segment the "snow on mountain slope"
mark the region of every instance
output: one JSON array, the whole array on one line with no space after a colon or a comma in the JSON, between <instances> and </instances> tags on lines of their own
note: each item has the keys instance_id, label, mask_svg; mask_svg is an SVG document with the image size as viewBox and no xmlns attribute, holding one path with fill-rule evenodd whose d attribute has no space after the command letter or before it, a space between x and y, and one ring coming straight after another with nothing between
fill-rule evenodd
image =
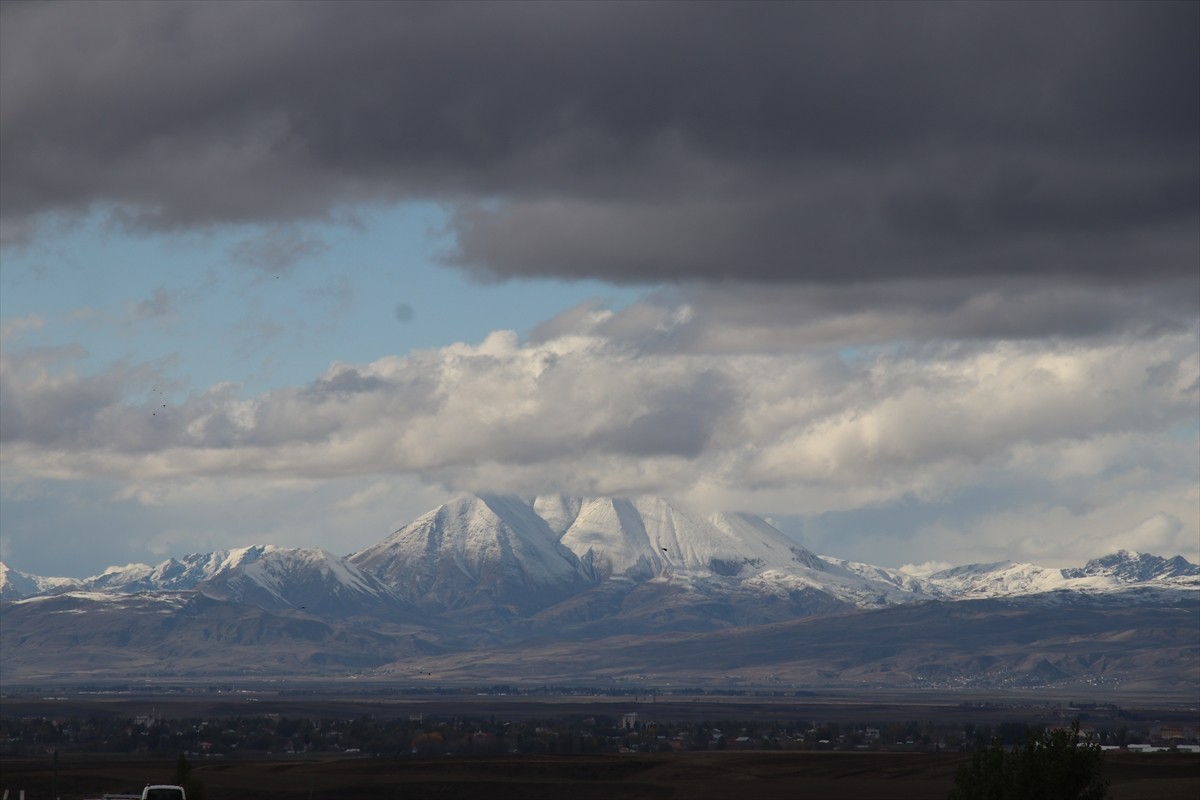
<instances>
[{"instance_id":1,"label":"snow on mountain slope","mask_svg":"<svg viewBox=\"0 0 1200 800\"><path fill-rule=\"evenodd\" d=\"M579 498L575 498L560 494L539 496L529 501L536 514L542 518L556 536L561 537L575 522L585 501Z\"/></svg>"},{"instance_id":2,"label":"snow on mountain slope","mask_svg":"<svg viewBox=\"0 0 1200 800\"><path fill-rule=\"evenodd\" d=\"M379 578L411 602L433 608L464 608L486 601L528 612L549 605L588 585L577 557L559 542L556 535L528 502L512 497L485 495L460 497L433 510L393 534L379 544L351 556L350 562Z\"/></svg>"},{"instance_id":3,"label":"snow on mountain slope","mask_svg":"<svg viewBox=\"0 0 1200 800\"><path fill-rule=\"evenodd\" d=\"M132 563L121 566L117 565L109 566L99 574L85 579L83 585L90 589L100 590L105 589L116 589L129 592L152 588L150 579L155 567L141 563Z\"/></svg>"},{"instance_id":4,"label":"snow on mountain slope","mask_svg":"<svg viewBox=\"0 0 1200 800\"><path fill-rule=\"evenodd\" d=\"M186 601L178 592L153 592L139 593L145 596L140 599L129 593L80 589L70 589L70 590L22 598L14 602L18 605L26 605L38 603L70 604L75 603L101 603L114 606L129 607L155 605L165 608L175 608ZM60 611L59 613L79 613L76 611Z\"/></svg>"},{"instance_id":5,"label":"snow on mountain slope","mask_svg":"<svg viewBox=\"0 0 1200 800\"><path fill-rule=\"evenodd\" d=\"M190 589L223 572L250 563L276 548L270 545L255 545L231 550L189 554L180 559L171 558L154 566L136 563L123 566L111 566L98 575L85 579L81 584L90 589L108 589L130 592Z\"/></svg>"},{"instance_id":6,"label":"snow on mountain slope","mask_svg":"<svg viewBox=\"0 0 1200 800\"><path fill-rule=\"evenodd\" d=\"M971 564L935 572L927 577L927 581L952 597L975 598L1030 594L1053 591L1065 587L1066 582L1061 569L1047 568L1032 564L1004 561L992 563ZM1093 582L1097 586L1102 584Z\"/></svg>"},{"instance_id":7,"label":"snow on mountain slope","mask_svg":"<svg viewBox=\"0 0 1200 800\"><path fill-rule=\"evenodd\" d=\"M374 612L402 604L400 597L383 582L324 550L282 548L271 545L256 545L231 550L192 554L179 559L169 559L155 566L136 564L110 567L98 575L82 580L36 578L5 569L16 587L13 576L21 574L21 595L82 591L95 595L110 593L121 595L150 592L167 592L197 589L211 597L251 603L267 609L305 608L315 613L357 614ZM27 590L32 583L36 591Z\"/></svg>"},{"instance_id":8,"label":"snow on mountain slope","mask_svg":"<svg viewBox=\"0 0 1200 800\"><path fill-rule=\"evenodd\" d=\"M1127 591L1135 588L1156 585L1160 588L1199 586L1200 582L1200 568L1177 556L1173 559L1122 551L1089 562L1084 568L1055 569L1026 563L1002 562L966 565L934 573L926 577L927 583L951 598L974 598L1025 595L1065 590L1089 593Z\"/></svg>"},{"instance_id":9,"label":"snow on mountain slope","mask_svg":"<svg viewBox=\"0 0 1200 800\"><path fill-rule=\"evenodd\" d=\"M974 598L1025 595L1065 590L1094 593L1132 590L1139 587L1184 588L1200 586L1200 567L1179 556L1168 559L1153 555L1122 550L1090 561L1084 567L1061 569L1008 561L962 565L922 576L924 581L934 590L949 598Z\"/></svg>"},{"instance_id":10,"label":"snow on mountain slope","mask_svg":"<svg viewBox=\"0 0 1200 800\"><path fill-rule=\"evenodd\" d=\"M34 575L15 570L0 562L0 597L7 599L14 599L60 591L66 591L79 586L81 582L77 579L56 577L46 577Z\"/></svg>"},{"instance_id":11,"label":"snow on mountain slope","mask_svg":"<svg viewBox=\"0 0 1200 800\"><path fill-rule=\"evenodd\" d=\"M1121 550L1117 552L1089 561L1083 568L1063 569L1063 575L1068 578L1082 578L1100 576L1110 577L1124 583L1141 582L1172 578L1188 578L1200 576L1200 566L1192 564L1181 556L1167 559L1151 554Z\"/></svg>"},{"instance_id":12,"label":"snow on mountain slope","mask_svg":"<svg viewBox=\"0 0 1200 800\"><path fill-rule=\"evenodd\" d=\"M946 595L939 587L921 579L897 570L891 570L881 567L824 556L820 556L830 574L863 581L859 588L867 591L878 590L877 602L888 603L942 598Z\"/></svg>"},{"instance_id":13,"label":"snow on mountain slope","mask_svg":"<svg viewBox=\"0 0 1200 800\"><path fill-rule=\"evenodd\" d=\"M38 594L42 591L34 577L22 572L11 569L0 561L0 597L7 599L14 599Z\"/></svg>"},{"instance_id":14,"label":"snow on mountain slope","mask_svg":"<svg viewBox=\"0 0 1200 800\"><path fill-rule=\"evenodd\" d=\"M650 545L650 558L662 565L656 570L663 580L703 587L706 593L735 592L780 597L811 597L816 593L841 602L867 607L929 598L920 582L875 568L850 569L847 562L831 562L811 553L761 518L750 514L718 513L705 518L696 517L660 498L641 498L615 507L638 512L641 520L623 520L622 531L634 531L640 546L642 530ZM566 536L563 542L580 552Z\"/></svg>"},{"instance_id":15,"label":"snow on mountain slope","mask_svg":"<svg viewBox=\"0 0 1200 800\"><path fill-rule=\"evenodd\" d=\"M585 563L606 564L610 574L667 575L677 578L684 575L732 577L773 569L788 571L799 566L823 571L824 563L760 518L746 514L714 514L706 518L689 513L656 496L632 499L594 498L579 499L539 498L534 504L535 511L552 514L551 530L562 526L561 520L571 519L560 540Z\"/></svg>"},{"instance_id":16,"label":"snow on mountain slope","mask_svg":"<svg viewBox=\"0 0 1200 800\"><path fill-rule=\"evenodd\" d=\"M281 549L271 545L253 545L224 551L190 554L180 559L169 559L157 565L148 580L163 588L193 588L226 572L248 567L268 555Z\"/></svg>"},{"instance_id":17,"label":"snow on mountain slope","mask_svg":"<svg viewBox=\"0 0 1200 800\"><path fill-rule=\"evenodd\" d=\"M651 544L660 551L672 574L692 572L701 574L712 573L720 574L722 569L736 573L742 567L741 543L729 531L719 529L701 520L696 520L660 497L639 498L634 503Z\"/></svg>"},{"instance_id":18,"label":"snow on mountain slope","mask_svg":"<svg viewBox=\"0 0 1200 800\"><path fill-rule=\"evenodd\" d=\"M24 573L11 569L0 561L0 597L7 599L14 599L36 594L40 592L38 585L32 577Z\"/></svg>"},{"instance_id":19,"label":"snow on mountain slope","mask_svg":"<svg viewBox=\"0 0 1200 800\"><path fill-rule=\"evenodd\" d=\"M267 609L302 608L314 613L360 614L376 612L400 606L402 601L395 591L375 577L323 549L311 548L289 549L267 546L214 555L205 566L215 574L197 585L202 593L210 597L254 604Z\"/></svg>"},{"instance_id":20,"label":"snow on mountain slope","mask_svg":"<svg viewBox=\"0 0 1200 800\"><path fill-rule=\"evenodd\" d=\"M748 564L757 563L768 568L781 569L792 569L798 566L825 572L826 567L819 557L804 548L761 518L753 515L741 513L716 513L709 518L710 524L728 537Z\"/></svg>"},{"instance_id":21,"label":"snow on mountain slope","mask_svg":"<svg viewBox=\"0 0 1200 800\"><path fill-rule=\"evenodd\" d=\"M604 498L581 500L570 526L563 532L560 542L575 554L594 579L600 581L614 575L625 575L645 579L661 573L667 564L666 554L652 543L638 511L629 500Z\"/></svg>"},{"instance_id":22,"label":"snow on mountain slope","mask_svg":"<svg viewBox=\"0 0 1200 800\"><path fill-rule=\"evenodd\" d=\"M699 591L711 597L732 592L777 597L811 597L815 592L843 602L869 606L929 598L919 580L874 568L849 569L844 562L831 564L807 550L761 518L750 514L717 513L705 518L680 509L662 498L647 497L632 499L593 498L574 501L558 498L535 500L534 509L546 509L558 519L574 517L560 540L580 558L596 580L618 575L639 581L653 579Z\"/></svg>"}]
</instances>

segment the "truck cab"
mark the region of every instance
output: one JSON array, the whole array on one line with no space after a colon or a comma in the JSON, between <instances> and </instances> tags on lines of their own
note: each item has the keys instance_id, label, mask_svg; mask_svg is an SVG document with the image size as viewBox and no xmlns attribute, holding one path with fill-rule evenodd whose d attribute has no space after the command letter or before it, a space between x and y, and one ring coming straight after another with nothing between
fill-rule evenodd
<instances>
[{"instance_id":1,"label":"truck cab","mask_svg":"<svg viewBox=\"0 0 1200 800\"><path fill-rule=\"evenodd\" d=\"M141 796L141 800L186 800L186 794L184 788L178 785L147 785L143 790Z\"/></svg>"}]
</instances>

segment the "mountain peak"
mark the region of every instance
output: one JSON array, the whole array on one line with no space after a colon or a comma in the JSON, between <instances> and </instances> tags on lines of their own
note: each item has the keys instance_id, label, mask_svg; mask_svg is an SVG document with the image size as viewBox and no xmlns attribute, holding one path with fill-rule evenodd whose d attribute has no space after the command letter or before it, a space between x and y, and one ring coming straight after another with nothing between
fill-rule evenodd
<instances>
[{"instance_id":1,"label":"mountain peak","mask_svg":"<svg viewBox=\"0 0 1200 800\"><path fill-rule=\"evenodd\" d=\"M39 593L40 588L36 580L31 576L10 568L0 561L0 596L7 599L23 597Z\"/></svg>"},{"instance_id":2,"label":"mountain peak","mask_svg":"<svg viewBox=\"0 0 1200 800\"><path fill-rule=\"evenodd\" d=\"M468 607L484 600L530 610L566 596L584 583L577 558L559 542L556 535L528 502L516 497L488 494L462 495L418 518L380 543L349 557L352 564L379 577L412 602L435 608Z\"/></svg>"},{"instance_id":3,"label":"mountain peak","mask_svg":"<svg viewBox=\"0 0 1200 800\"><path fill-rule=\"evenodd\" d=\"M1093 576L1104 576L1113 578L1123 582L1138 582L1175 577L1200 576L1200 566L1192 564L1181 556L1168 559L1152 554L1126 550L1122 549L1114 553L1090 560L1083 568L1063 569L1064 576L1070 578L1079 578Z\"/></svg>"}]
</instances>

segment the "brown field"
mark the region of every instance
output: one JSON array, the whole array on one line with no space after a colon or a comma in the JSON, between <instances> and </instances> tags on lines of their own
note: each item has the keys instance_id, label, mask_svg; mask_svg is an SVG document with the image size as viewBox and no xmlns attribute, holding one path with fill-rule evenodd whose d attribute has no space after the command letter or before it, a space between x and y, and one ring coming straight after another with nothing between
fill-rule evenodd
<instances>
[{"instance_id":1,"label":"brown field","mask_svg":"<svg viewBox=\"0 0 1200 800\"><path fill-rule=\"evenodd\" d=\"M330 758L212 762L197 764L193 774L204 783L207 800L354 800L358 798L486 798L490 800L558 800L721 799L752 797L756 800L793 800L801 797L903 799L944 798L952 786L955 770L966 756L954 754L842 753L708 753L693 754L529 757L448 757L436 759ZM1200 797L1200 756L1177 754L1134 755L1109 753L1106 763L1114 800ZM104 791L131 791L150 781L170 781L174 765L170 759L148 760L74 754L60 763L58 785L61 800L97 797ZM10 800L24 789L26 800L41 800L52 797L54 776L49 758L0 760L0 788L10 790Z\"/></svg>"}]
</instances>

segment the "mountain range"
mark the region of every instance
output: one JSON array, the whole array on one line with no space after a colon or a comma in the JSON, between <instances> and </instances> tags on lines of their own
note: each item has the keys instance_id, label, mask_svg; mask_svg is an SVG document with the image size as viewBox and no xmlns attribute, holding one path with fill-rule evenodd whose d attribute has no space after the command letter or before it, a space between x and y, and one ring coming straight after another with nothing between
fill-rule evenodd
<instances>
[{"instance_id":1,"label":"mountain range","mask_svg":"<svg viewBox=\"0 0 1200 800\"><path fill-rule=\"evenodd\" d=\"M461 496L423 515L375 545L343 558L323 550L260 545L110 569L87 579L47 578L0 567L0 663L6 680L129 675L341 674L347 671L420 680L613 680L648 674L687 681L771 680L807 685L873 681L894 685L1078 682L1141 683L1166 689L1200 685L1200 568L1184 559L1121 551L1067 570L1006 562L968 565L920 575L813 554L757 516L742 514L695 515L659 498L516 497L484 494Z\"/></svg>"}]
</instances>

